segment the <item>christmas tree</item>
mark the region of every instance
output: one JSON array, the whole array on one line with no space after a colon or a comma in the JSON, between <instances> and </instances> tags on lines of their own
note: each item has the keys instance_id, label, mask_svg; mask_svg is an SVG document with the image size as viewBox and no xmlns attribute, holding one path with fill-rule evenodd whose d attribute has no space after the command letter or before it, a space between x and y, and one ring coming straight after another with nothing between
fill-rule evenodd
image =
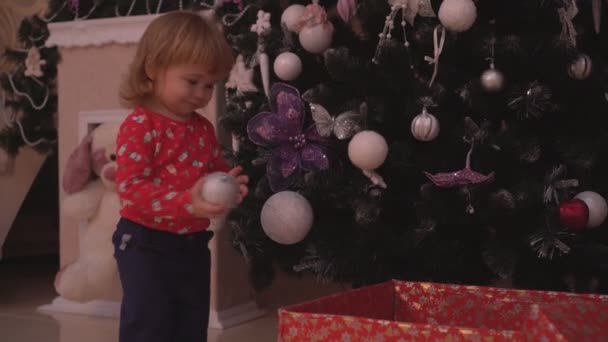
<instances>
[{"instance_id":1,"label":"christmas tree","mask_svg":"<svg viewBox=\"0 0 608 342\"><path fill-rule=\"evenodd\" d=\"M277 268L292 274L311 273L323 281L345 282L357 286L393 279L489 285L500 283L527 288L608 293L608 228L606 223L608 186L608 40L600 1L548 0L432 0L224 1L215 8L239 57L226 86L227 109L221 123L233 136L232 163L243 165L252 179L250 197L228 217L233 243L250 264L252 282L258 290L270 285Z\"/></svg>"},{"instance_id":2,"label":"christmas tree","mask_svg":"<svg viewBox=\"0 0 608 342\"><path fill-rule=\"evenodd\" d=\"M41 153L51 153L56 146L56 135L57 93L56 88L57 68L60 58L58 48L45 46L49 33L47 22L36 15L22 20L18 28L16 46L7 46L1 56L5 69L0 71L0 116L2 120L0 126L0 156L16 157L21 147L29 146Z\"/></svg>"}]
</instances>

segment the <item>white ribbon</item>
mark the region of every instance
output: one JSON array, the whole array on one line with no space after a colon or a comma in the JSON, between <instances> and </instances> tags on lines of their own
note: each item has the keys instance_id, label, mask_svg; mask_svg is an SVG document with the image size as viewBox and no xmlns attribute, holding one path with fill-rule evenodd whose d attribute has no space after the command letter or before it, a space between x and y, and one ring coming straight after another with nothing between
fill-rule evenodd
<instances>
[{"instance_id":1,"label":"white ribbon","mask_svg":"<svg viewBox=\"0 0 608 342\"><path fill-rule=\"evenodd\" d=\"M439 25L435 27L433 35L434 49L434 57L425 56L424 59L426 61L430 64L434 64L434 69L429 85L431 88L433 84L438 72L439 58L442 52L444 46L445 40L445 28ZM438 31L441 30L441 37L438 37Z\"/></svg>"}]
</instances>

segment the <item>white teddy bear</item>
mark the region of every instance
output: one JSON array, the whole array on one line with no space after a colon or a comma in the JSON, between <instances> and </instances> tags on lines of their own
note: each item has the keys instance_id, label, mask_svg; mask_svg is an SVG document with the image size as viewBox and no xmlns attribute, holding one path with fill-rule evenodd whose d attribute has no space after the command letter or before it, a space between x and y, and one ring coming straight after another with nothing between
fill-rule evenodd
<instances>
[{"instance_id":1,"label":"white teddy bear","mask_svg":"<svg viewBox=\"0 0 608 342\"><path fill-rule=\"evenodd\" d=\"M62 210L65 215L87 223L85 230L80 232L80 252L77 260L61 269L56 276L55 283L56 291L66 299L83 302L101 298L112 293L112 289L120 286L116 262L113 255L114 249L111 239L119 218L120 203L116 190L115 178L116 166L115 158L116 140L119 128L119 123L106 123L95 128L81 143L68 159L63 181L63 189L68 194L63 201Z\"/></svg>"}]
</instances>

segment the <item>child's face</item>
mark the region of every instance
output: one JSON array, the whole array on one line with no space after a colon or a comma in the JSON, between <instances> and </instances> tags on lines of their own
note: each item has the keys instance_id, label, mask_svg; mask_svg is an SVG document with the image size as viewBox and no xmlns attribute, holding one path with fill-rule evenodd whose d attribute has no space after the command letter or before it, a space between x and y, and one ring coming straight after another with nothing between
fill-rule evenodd
<instances>
[{"instance_id":1,"label":"child's face","mask_svg":"<svg viewBox=\"0 0 608 342\"><path fill-rule=\"evenodd\" d=\"M215 80L205 72L203 67L198 65L180 65L168 67L164 72L159 73L158 77L155 81L155 89L156 97L160 105L173 115L180 117L185 117L189 116L197 109L205 107L210 100L213 93Z\"/></svg>"}]
</instances>

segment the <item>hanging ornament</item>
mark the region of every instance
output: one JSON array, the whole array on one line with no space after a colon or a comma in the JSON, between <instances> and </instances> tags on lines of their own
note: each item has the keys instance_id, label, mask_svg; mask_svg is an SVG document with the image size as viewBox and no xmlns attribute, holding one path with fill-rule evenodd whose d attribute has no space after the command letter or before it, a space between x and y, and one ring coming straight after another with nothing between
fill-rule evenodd
<instances>
[{"instance_id":1,"label":"hanging ornament","mask_svg":"<svg viewBox=\"0 0 608 342\"><path fill-rule=\"evenodd\" d=\"M291 52L284 52L277 56L274 62L274 72L281 80L286 81L292 81L299 77L301 73L302 69L302 62L298 55Z\"/></svg>"},{"instance_id":2,"label":"hanging ornament","mask_svg":"<svg viewBox=\"0 0 608 342\"><path fill-rule=\"evenodd\" d=\"M357 5L356 0L338 0L336 7L338 13L340 17L345 23L349 23L354 16L355 16L357 8Z\"/></svg>"},{"instance_id":3,"label":"hanging ornament","mask_svg":"<svg viewBox=\"0 0 608 342\"><path fill-rule=\"evenodd\" d=\"M608 214L608 205L606 201L602 196L595 192L591 191L584 191L575 196L575 198L584 202L588 208L589 215L588 216L588 220L586 223L586 228L594 228L600 226L605 220Z\"/></svg>"},{"instance_id":4,"label":"hanging ornament","mask_svg":"<svg viewBox=\"0 0 608 342\"><path fill-rule=\"evenodd\" d=\"M572 199L574 200L567 201L560 204L559 211L559 219L561 224L565 227L572 231L578 231L582 230L586 227L589 220L589 209L585 202L579 199Z\"/></svg>"},{"instance_id":5,"label":"hanging ornament","mask_svg":"<svg viewBox=\"0 0 608 342\"><path fill-rule=\"evenodd\" d=\"M484 89L489 92L497 92L502 90L504 86L504 78L503 73L495 69L494 64L491 64L490 69L483 72L480 78L481 84Z\"/></svg>"},{"instance_id":6,"label":"hanging ornament","mask_svg":"<svg viewBox=\"0 0 608 342\"><path fill-rule=\"evenodd\" d=\"M440 131L440 125L436 117L428 112L426 107L424 107L422 113L414 118L411 124L411 130L412 134L417 140L425 142L431 141L435 139L438 135Z\"/></svg>"},{"instance_id":7,"label":"hanging ornament","mask_svg":"<svg viewBox=\"0 0 608 342\"><path fill-rule=\"evenodd\" d=\"M477 15L477 10L475 5L472 0L444 0L439 9L438 13L438 17L442 25L451 31L458 32L463 32L469 30L475 22Z\"/></svg>"},{"instance_id":8,"label":"hanging ornament","mask_svg":"<svg viewBox=\"0 0 608 342\"><path fill-rule=\"evenodd\" d=\"M348 139L361 130L362 125L366 115L366 109L367 107L365 103L361 104L359 111L349 111L342 113L335 117L332 117L326 109L322 105L311 103L310 105L312 117L315 123L315 126L319 134L324 137L329 137L333 134L340 140Z\"/></svg>"},{"instance_id":9,"label":"hanging ornament","mask_svg":"<svg viewBox=\"0 0 608 342\"><path fill-rule=\"evenodd\" d=\"M461 170L453 172L432 174L425 172L424 173L431 182L437 186L443 188L461 187L461 191L465 196L467 204L466 211L470 214L475 214L475 209L472 203L469 186L481 185L493 182L495 178L495 173L493 172L487 175L482 174L472 170L470 164L471 155L474 149L475 139L470 139L471 146L467 154L465 168Z\"/></svg>"},{"instance_id":10,"label":"hanging ornament","mask_svg":"<svg viewBox=\"0 0 608 342\"><path fill-rule=\"evenodd\" d=\"M299 41L303 48L310 53L321 54L331 46L334 30L333 24L327 19L327 15L323 7L318 4L319 0L313 0L313 4L307 5L300 19Z\"/></svg>"},{"instance_id":11,"label":"hanging ornament","mask_svg":"<svg viewBox=\"0 0 608 342\"><path fill-rule=\"evenodd\" d=\"M223 172L214 172L204 176L203 183L201 190L201 196L205 201L223 206L228 209L233 208L236 206L239 194L239 185L235 178L235 177Z\"/></svg>"},{"instance_id":12,"label":"hanging ornament","mask_svg":"<svg viewBox=\"0 0 608 342\"><path fill-rule=\"evenodd\" d=\"M313 210L307 199L299 193L291 191L282 191L271 196L264 204L260 216L261 224L264 231L270 239L280 244L289 245L295 244L302 241L308 234L312 226L314 218Z\"/></svg>"},{"instance_id":13,"label":"hanging ornament","mask_svg":"<svg viewBox=\"0 0 608 342\"><path fill-rule=\"evenodd\" d=\"M264 38L269 34L271 30L271 26L270 21L271 15L270 13L259 10L257 14L257 20L255 24L251 26L251 32L255 32L258 36L258 45L256 54L257 56L257 60L260 66L260 69L264 91L266 96L269 96L270 78L269 62L269 58L265 51Z\"/></svg>"},{"instance_id":14,"label":"hanging ornament","mask_svg":"<svg viewBox=\"0 0 608 342\"><path fill-rule=\"evenodd\" d=\"M367 130L366 131L362 131L353 136L348 146L348 154L349 158L353 164L362 170L364 174L368 177L373 184L386 189L387 186L382 177L374 171L383 164L388 154L388 146L386 141L383 136L373 131Z\"/></svg>"},{"instance_id":15,"label":"hanging ornament","mask_svg":"<svg viewBox=\"0 0 608 342\"><path fill-rule=\"evenodd\" d=\"M42 66L46 65L46 60L42 59L39 51L37 47L33 46L28 51L27 56L25 60L25 64L26 68L23 75L30 77L41 77L44 75L41 68Z\"/></svg>"},{"instance_id":16,"label":"hanging ornament","mask_svg":"<svg viewBox=\"0 0 608 342\"><path fill-rule=\"evenodd\" d=\"M568 67L568 73L570 77L576 80L583 80L589 77L592 71L592 60L588 55L581 53L577 57Z\"/></svg>"},{"instance_id":17,"label":"hanging ornament","mask_svg":"<svg viewBox=\"0 0 608 342\"><path fill-rule=\"evenodd\" d=\"M474 149L474 139L467 154L465 168L459 171L443 173L433 174L426 172L424 172L428 179L432 181L436 186L443 188L450 188L460 186L479 185L492 182L495 178L495 173L493 172L487 175L482 174L472 170L470 166L471 155Z\"/></svg>"},{"instance_id":18,"label":"hanging ornament","mask_svg":"<svg viewBox=\"0 0 608 342\"><path fill-rule=\"evenodd\" d=\"M272 87L269 99L271 112L261 112L249 120L247 124L247 132L250 140L259 146L270 149L269 155L267 159L266 172L270 187L275 192L285 190L299 178L301 171L326 170L330 167L329 159L325 147L326 139L320 136L314 126L305 129L305 105L297 89L287 84L281 83L275 83Z\"/></svg>"},{"instance_id":19,"label":"hanging ornament","mask_svg":"<svg viewBox=\"0 0 608 342\"><path fill-rule=\"evenodd\" d=\"M488 92L498 92L502 90L504 86L504 75L499 71L495 68L494 59L494 52L495 40L496 39L492 38L491 45L491 50L489 59L490 61L490 68L482 73L480 80L482 87Z\"/></svg>"},{"instance_id":20,"label":"hanging ornament","mask_svg":"<svg viewBox=\"0 0 608 342\"><path fill-rule=\"evenodd\" d=\"M281 24L289 31L296 33L298 33L301 27L300 24L300 18L304 15L305 6L298 4L294 4L285 9L281 16Z\"/></svg>"},{"instance_id":21,"label":"hanging ornament","mask_svg":"<svg viewBox=\"0 0 608 342\"><path fill-rule=\"evenodd\" d=\"M392 39L392 32L395 27L395 19L401 11L401 20L400 24L402 28L404 40L404 46L408 49L410 44L407 39L406 30L407 23L413 26L415 18L419 10L419 4L418 0L388 0L389 4L391 7L391 12L386 16L385 23L383 30L379 35L379 40L375 55L372 61L377 64L381 49L385 45L387 41Z\"/></svg>"},{"instance_id":22,"label":"hanging ornament","mask_svg":"<svg viewBox=\"0 0 608 342\"><path fill-rule=\"evenodd\" d=\"M236 89L238 93L242 95L243 93L248 92L257 92L258 90L256 86L253 81L254 74L254 70L246 66L243 55L239 54L236 59L235 63L229 75L229 77L225 85L225 89Z\"/></svg>"}]
</instances>

